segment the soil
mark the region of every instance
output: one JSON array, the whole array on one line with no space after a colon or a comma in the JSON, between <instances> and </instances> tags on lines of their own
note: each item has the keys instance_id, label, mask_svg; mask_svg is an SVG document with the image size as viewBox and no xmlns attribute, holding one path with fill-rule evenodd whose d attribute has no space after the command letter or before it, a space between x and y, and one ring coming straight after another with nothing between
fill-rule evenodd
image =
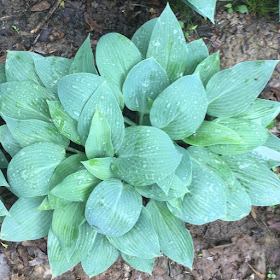
<instances>
[{"instance_id":1,"label":"soil","mask_svg":"<svg viewBox=\"0 0 280 280\"><path fill-rule=\"evenodd\" d=\"M130 38L137 29L150 18L158 16L165 6L166 1L154 0L132 0L128 1L90 0L77 1L65 0L61 4L48 20L43 19L56 1L29 0L0 0L0 63L4 63L7 50L29 50L45 55L56 55L70 58L74 56L78 48L90 31L91 35L91 43L94 50L99 37L109 32L119 32ZM280 206L252 208L251 215L236 222L228 222L218 221L200 226L186 225L194 238L195 250L195 257L192 271L164 257L157 259L152 276L134 270L119 258L109 270L91 279L98 280L177 280L198 279L205 280L266 279L270 270L280 280ZM192 24L198 24L196 31L189 31L191 40L201 36L209 46L210 52L221 51L221 68L228 68L241 61L260 59L279 59L280 29L277 15L273 15L268 18L257 18L253 15L247 15L235 13L228 15L221 4L217 12L215 25L205 21L192 13ZM51 272L47 257L46 238L34 241L27 241L19 243L3 242L0 246L0 280L16 280L21 279L32 280L51 279ZM280 101L280 66L278 66L262 95L263 98ZM70 271L55 279L59 280L88 279L79 264ZM189 23L183 10L176 12L177 17L187 25ZM45 23L36 33L30 33L39 23ZM273 132L280 135L280 126L278 122ZM170 1L172 6L179 1Z\"/></svg>"}]
</instances>

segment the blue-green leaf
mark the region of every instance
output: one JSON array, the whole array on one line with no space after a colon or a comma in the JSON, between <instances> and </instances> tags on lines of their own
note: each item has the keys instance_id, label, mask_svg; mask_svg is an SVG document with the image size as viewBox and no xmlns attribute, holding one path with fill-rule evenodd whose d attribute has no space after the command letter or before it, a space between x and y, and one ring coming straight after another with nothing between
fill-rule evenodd
<instances>
[{"instance_id":1,"label":"blue-green leaf","mask_svg":"<svg viewBox=\"0 0 280 280\"><path fill-rule=\"evenodd\" d=\"M71 74L66 76L61 79L58 85L58 95L62 105L66 111L74 120L78 121L82 110L88 100L91 96L96 90L105 80L100 76L88 73L77 73L75 74Z\"/></svg>"},{"instance_id":2,"label":"blue-green leaf","mask_svg":"<svg viewBox=\"0 0 280 280\"><path fill-rule=\"evenodd\" d=\"M188 151L193 159L194 159L200 164L212 172L220 177L226 196L227 206L227 210L225 214L221 219L231 221L238 220L244 217L250 213L251 209L251 202L249 197L244 188L239 183L236 179L233 173L229 167L225 162L219 155L212 152L209 149L201 147L189 147Z\"/></svg>"},{"instance_id":3,"label":"blue-green leaf","mask_svg":"<svg viewBox=\"0 0 280 280\"><path fill-rule=\"evenodd\" d=\"M118 152L118 156L112 164L112 169L114 174L134 186L144 186L155 183L161 180L172 173L178 166L182 158L182 156L176 149L173 143L166 133L159 129L154 127L138 126L132 126L125 129L125 135L123 144Z\"/></svg>"},{"instance_id":4,"label":"blue-green leaf","mask_svg":"<svg viewBox=\"0 0 280 280\"><path fill-rule=\"evenodd\" d=\"M76 248L77 244L77 240L79 236L79 227L84 220L84 205L80 203L73 202L60 209L54 209L52 223L51 227L54 234L59 240L62 250L67 260L69 261L73 254Z\"/></svg>"},{"instance_id":5,"label":"blue-green leaf","mask_svg":"<svg viewBox=\"0 0 280 280\"><path fill-rule=\"evenodd\" d=\"M270 148L265 146L261 146L251 151L247 154L248 156L255 159L259 162L265 165L269 168L271 168L276 167L280 165L280 152L272 148Z\"/></svg>"},{"instance_id":6,"label":"blue-green leaf","mask_svg":"<svg viewBox=\"0 0 280 280\"><path fill-rule=\"evenodd\" d=\"M39 142L49 142L57 144L63 146L69 146L69 140L60 133L55 126L51 123L40 120L35 119L23 120L19 120L3 116L10 131L15 140L19 143L21 147L25 147Z\"/></svg>"},{"instance_id":7,"label":"blue-green leaf","mask_svg":"<svg viewBox=\"0 0 280 280\"><path fill-rule=\"evenodd\" d=\"M280 181L276 174L271 171L268 167L256 160L249 157L245 155L239 155L237 156L225 156L223 157L234 173L236 177L246 190L250 198L253 205L260 206L266 206L278 204L280 203Z\"/></svg>"},{"instance_id":8,"label":"blue-green leaf","mask_svg":"<svg viewBox=\"0 0 280 280\"><path fill-rule=\"evenodd\" d=\"M172 215L164 203L152 200L147 204L147 208L151 215L153 225L158 236L160 244L160 248L163 253L170 258L175 261L190 268L192 267L194 252L193 244L191 236L189 232L185 227L184 222Z\"/></svg>"},{"instance_id":9,"label":"blue-green leaf","mask_svg":"<svg viewBox=\"0 0 280 280\"><path fill-rule=\"evenodd\" d=\"M0 83L5 83L7 81L6 78L5 69L5 65L4 64L0 64Z\"/></svg>"},{"instance_id":10,"label":"blue-green leaf","mask_svg":"<svg viewBox=\"0 0 280 280\"><path fill-rule=\"evenodd\" d=\"M0 198L0 216L5 216L9 215L9 211L7 210L4 204Z\"/></svg>"},{"instance_id":11,"label":"blue-green leaf","mask_svg":"<svg viewBox=\"0 0 280 280\"><path fill-rule=\"evenodd\" d=\"M146 259L138 257L132 256L126 255L128 254L121 253L122 258L131 266L136 269L140 271L142 271L151 275L152 275L152 272L154 265L155 260L153 259Z\"/></svg>"},{"instance_id":12,"label":"blue-green leaf","mask_svg":"<svg viewBox=\"0 0 280 280\"><path fill-rule=\"evenodd\" d=\"M189 75L193 74L197 66L205 59L209 56L209 52L207 47L204 42L203 39L199 39L191 42L186 45L187 51L187 61L186 68L184 74L185 75Z\"/></svg>"},{"instance_id":13,"label":"blue-green leaf","mask_svg":"<svg viewBox=\"0 0 280 280\"><path fill-rule=\"evenodd\" d=\"M60 243L58 238L54 234L51 228L48 235L48 257L52 271L53 277L55 277L67 271L73 267L79 262L86 257L91 250L95 241L96 236L96 232L84 221L79 227L79 236L76 240L76 248L73 253L72 257L68 261L66 258L62 250L62 247Z\"/></svg>"},{"instance_id":14,"label":"blue-green leaf","mask_svg":"<svg viewBox=\"0 0 280 280\"><path fill-rule=\"evenodd\" d=\"M83 258L81 262L83 268L89 277L93 277L101 273L106 270L115 262L119 255L119 253L117 249L112 245L110 243L105 236L101 234L97 234L95 241L92 248L88 254L88 255Z\"/></svg>"},{"instance_id":15,"label":"blue-green leaf","mask_svg":"<svg viewBox=\"0 0 280 280\"><path fill-rule=\"evenodd\" d=\"M158 238L151 221L151 216L145 207L142 206L142 211L138 220L132 229L123 235L118 237L108 237L108 240L119 250L123 253L145 259L149 259L160 256L160 248Z\"/></svg>"},{"instance_id":16,"label":"blue-green leaf","mask_svg":"<svg viewBox=\"0 0 280 280\"><path fill-rule=\"evenodd\" d=\"M155 18L148 21L144 24L136 31L131 40L134 43L141 53L143 58L146 58L146 56L148 48L152 33L153 30L157 20L157 18Z\"/></svg>"},{"instance_id":17,"label":"blue-green leaf","mask_svg":"<svg viewBox=\"0 0 280 280\"><path fill-rule=\"evenodd\" d=\"M38 59L36 58L34 59L36 71L40 79L46 88L52 92L56 94L57 94L57 91L58 83L62 77L66 76L69 72L70 65L72 64L72 60L66 58L60 57L42 57Z\"/></svg>"},{"instance_id":18,"label":"blue-green leaf","mask_svg":"<svg viewBox=\"0 0 280 280\"><path fill-rule=\"evenodd\" d=\"M26 147L21 150L13 157L8 167L7 174L9 183L11 187L10 190L18 196L21 197L29 197L42 196L47 194L49 190L49 182L57 166L65 157L65 150L61 146L51 143L45 142L41 142Z\"/></svg>"},{"instance_id":19,"label":"blue-green leaf","mask_svg":"<svg viewBox=\"0 0 280 280\"><path fill-rule=\"evenodd\" d=\"M202 0L181 0L193 9L204 17L205 17L209 18L212 23L214 23L214 17L216 4L217 0L206 0L208 1Z\"/></svg>"},{"instance_id":20,"label":"blue-green leaf","mask_svg":"<svg viewBox=\"0 0 280 280\"><path fill-rule=\"evenodd\" d=\"M160 182L156 182L158 183L151 186L147 186L143 187L143 191L139 188L135 188L140 192L144 193L143 196L150 197L156 200L163 201L172 200L182 196L188 192L187 186L189 186L191 182L192 174L192 163L188 151L176 144L175 147L183 157L179 165L173 173L169 177L171 178L165 178ZM164 182L166 179L170 179L167 185L168 186L167 193L163 186ZM158 188L162 189L160 192Z\"/></svg>"},{"instance_id":21,"label":"blue-green leaf","mask_svg":"<svg viewBox=\"0 0 280 280\"><path fill-rule=\"evenodd\" d=\"M102 37L99 41L97 45L96 52L96 61L98 69L102 77L111 82L115 85L121 90L124 81L128 73L133 66L140 62L142 58L141 54L137 48L129 39L122 35L117 33L109 33Z\"/></svg>"},{"instance_id":22,"label":"blue-green leaf","mask_svg":"<svg viewBox=\"0 0 280 280\"><path fill-rule=\"evenodd\" d=\"M267 83L275 67L279 61L277 60L268 60L266 61L252 61L242 62L228 69L219 72L212 77L208 83L206 89L208 96L209 103L207 112L210 116L221 117L230 117L235 116L245 111L261 92Z\"/></svg>"},{"instance_id":23,"label":"blue-green leaf","mask_svg":"<svg viewBox=\"0 0 280 280\"><path fill-rule=\"evenodd\" d=\"M41 238L47 235L51 225L52 215L52 211L38 211L37 208L40 204L42 202L42 198L38 197L33 197L32 199L28 198L19 198L13 205L9 211L10 215L6 216L2 224L1 231L1 239L9 241L19 242L27 240L33 240Z\"/></svg>"},{"instance_id":24,"label":"blue-green leaf","mask_svg":"<svg viewBox=\"0 0 280 280\"><path fill-rule=\"evenodd\" d=\"M139 217L142 207L142 197L135 191L133 187L116 179L109 179L102 182L95 187L88 200L86 205L85 216L88 222L97 232L114 237L120 236L132 229Z\"/></svg>"},{"instance_id":25,"label":"blue-green leaf","mask_svg":"<svg viewBox=\"0 0 280 280\"><path fill-rule=\"evenodd\" d=\"M34 63L34 59L39 59L43 57L41 55L32 52L22 51L8 51L5 65L6 77L8 82L13 81L29 81L40 85L41 83L40 79L37 74L36 71Z\"/></svg>"},{"instance_id":26,"label":"blue-green leaf","mask_svg":"<svg viewBox=\"0 0 280 280\"><path fill-rule=\"evenodd\" d=\"M0 140L1 144L7 153L9 153L12 158L21 148L21 147L17 141L14 138L7 126L8 125L4 125L0 126Z\"/></svg>"},{"instance_id":27,"label":"blue-green leaf","mask_svg":"<svg viewBox=\"0 0 280 280\"><path fill-rule=\"evenodd\" d=\"M6 157L2 151L1 149L0 152L0 168L7 168L8 166L8 159L7 161Z\"/></svg>"},{"instance_id":28,"label":"blue-green leaf","mask_svg":"<svg viewBox=\"0 0 280 280\"><path fill-rule=\"evenodd\" d=\"M0 103L0 110L2 114L9 117L23 120L26 119L37 119L45 121L49 121L50 118L47 104L45 99L52 99L55 97L47 89L41 86L34 83L28 82L19 82L11 82L0 84L0 91L3 97Z\"/></svg>"},{"instance_id":29,"label":"blue-green leaf","mask_svg":"<svg viewBox=\"0 0 280 280\"><path fill-rule=\"evenodd\" d=\"M124 83L123 88L124 101L126 106L131 110L140 112L142 114L148 114L150 111L150 102L155 100L158 95L169 85L169 80L166 73L162 67L152 58L142 61L132 68L128 74Z\"/></svg>"},{"instance_id":30,"label":"blue-green leaf","mask_svg":"<svg viewBox=\"0 0 280 280\"><path fill-rule=\"evenodd\" d=\"M265 143L264 142L264 146L268 147L269 148L273 149L279 152L280 152L280 139L275 135L271 133L268 133L268 137Z\"/></svg>"},{"instance_id":31,"label":"blue-green leaf","mask_svg":"<svg viewBox=\"0 0 280 280\"><path fill-rule=\"evenodd\" d=\"M190 192L186 194L183 200L182 205L182 213L170 205L168 206L172 213L184 221L193 224L198 224L198 225L214 221L225 215L226 209L226 195L220 177L219 177L208 169L203 166L195 161L193 161L192 181L189 187L188 186Z\"/></svg>"},{"instance_id":32,"label":"blue-green leaf","mask_svg":"<svg viewBox=\"0 0 280 280\"><path fill-rule=\"evenodd\" d=\"M79 49L76 54L70 68L69 73L77 73L82 72L87 73L98 74L94 64L94 58L90 42L90 36L88 36Z\"/></svg>"},{"instance_id":33,"label":"blue-green leaf","mask_svg":"<svg viewBox=\"0 0 280 280\"><path fill-rule=\"evenodd\" d=\"M180 25L176 17L170 8L168 3L165 9L157 20L153 29L147 52L147 58L152 57L165 69L171 82L173 82L179 78L183 76L186 67L187 59L187 54L186 43L185 38Z\"/></svg>"},{"instance_id":34,"label":"blue-green leaf","mask_svg":"<svg viewBox=\"0 0 280 280\"><path fill-rule=\"evenodd\" d=\"M268 126L273 119L280 113L280 103L278 102L262 99L258 99L258 98L246 109L247 110L239 115L238 114L238 118L243 118L249 120L258 124L264 127Z\"/></svg>"},{"instance_id":35,"label":"blue-green leaf","mask_svg":"<svg viewBox=\"0 0 280 280\"><path fill-rule=\"evenodd\" d=\"M152 125L164 130L173 140L180 140L189 136L195 132L204 120L207 108L207 100L206 93L200 78L196 75L182 77L165 89L156 99L153 103L150 114L150 118Z\"/></svg>"}]
</instances>

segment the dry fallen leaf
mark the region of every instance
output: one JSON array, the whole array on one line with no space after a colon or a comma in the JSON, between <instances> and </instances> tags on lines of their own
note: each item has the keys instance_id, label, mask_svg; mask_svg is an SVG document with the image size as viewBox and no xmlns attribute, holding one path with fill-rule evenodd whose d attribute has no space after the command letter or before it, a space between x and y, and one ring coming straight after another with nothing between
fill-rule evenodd
<instances>
[{"instance_id":1,"label":"dry fallen leaf","mask_svg":"<svg viewBox=\"0 0 280 280\"><path fill-rule=\"evenodd\" d=\"M102 27L96 23L97 22L93 20L89 14L85 12L84 15L85 20L88 25L89 25L90 29L90 31L93 31L98 32L102 31Z\"/></svg>"},{"instance_id":2,"label":"dry fallen leaf","mask_svg":"<svg viewBox=\"0 0 280 280\"><path fill-rule=\"evenodd\" d=\"M46 1L41 1L41 2L33 6L31 9L32 12L38 12L49 9L50 8L50 4Z\"/></svg>"}]
</instances>

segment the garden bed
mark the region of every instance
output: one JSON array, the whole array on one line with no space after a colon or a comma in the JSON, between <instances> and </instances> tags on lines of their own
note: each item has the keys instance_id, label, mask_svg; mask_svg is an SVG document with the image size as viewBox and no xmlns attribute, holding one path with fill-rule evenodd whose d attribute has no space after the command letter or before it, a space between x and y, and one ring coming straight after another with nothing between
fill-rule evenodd
<instances>
[{"instance_id":1,"label":"garden bed","mask_svg":"<svg viewBox=\"0 0 280 280\"><path fill-rule=\"evenodd\" d=\"M98 40L101 36L109 32L119 32L130 38L137 28L149 19L157 16L164 9L165 1L154 0L146 1L137 0L125 1L64 1L53 14L37 32L31 33L44 19L54 1L44 1L0 0L0 63L4 63L7 50L31 50L43 55L54 55L72 58L90 31L92 47L95 48ZM157 260L152 276L136 271L131 268L120 259L108 270L92 279L146 280L151 279L159 280L176 279L265 279L269 271L280 277L280 226L278 222L280 218L280 208L277 206L254 208L251 215L237 222L226 222L218 221L201 226L186 225L191 232L194 239L195 249L195 259L192 272L184 267L173 262L164 257ZM251 15L242 15L236 13L229 15L221 7L218 11L216 18L216 26L204 21L199 16L193 15L193 24L198 24L196 31L190 31L191 38L202 37L209 47L211 53L220 50L222 68L228 68L240 61L260 59L280 59L279 51L280 35L278 18L258 19ZM46 254L46 239L16 243L4 242L0 248L0 279L51 279L51 273ZM263 93L261 97L272 100L280 100L280 66L277 67L271 80ZM89 279L79 266L55 279ZM177 10L177 17L187 25L184 11ZM273 130L277 135L279 122Z\"/></svg>"}]
</instances>

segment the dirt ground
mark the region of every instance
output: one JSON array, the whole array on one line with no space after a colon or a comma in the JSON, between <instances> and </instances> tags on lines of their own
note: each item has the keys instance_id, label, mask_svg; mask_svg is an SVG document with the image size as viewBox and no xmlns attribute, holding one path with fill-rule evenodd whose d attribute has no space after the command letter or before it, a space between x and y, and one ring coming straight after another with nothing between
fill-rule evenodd
<instances>
[{"instance_id":1,"label":"dirt ground","mask_svg":"<svg viewBox=\"0 0 280 280\"><path fill-rule=\"evenodd\" d=\"M130 37L147 20L158 15L164 8L166 1L156 0L132 0L128 1L90 0L77 1L65 0L47 21L45 17L56 1L30 0L0 0L0 63L4 63L7 50L29 50L45 55L56 55L70 58L74 56L78 48L90 31L91 42L94 49L100 37L109 32L118 32ZM157 259L152 276L132 269L120 259L109 270L91 279L98 280L185 280L196 279L203 280L268 279L268 273L277 275L275 279L280 279L280 206L253 208L251 215L237 222L228 222L218 221L201 226L186 225L191 232L195 242L195 257L192 271L164 257ZM280 59L280 28L277 15L273 15L268 18L257 18L253 15L244 15L236 13L228 15L222 5L217 12L215 25L203 20L198 16L192 14L192 25L198 24L196 31L189 31L191 38L202 37L209 47L210 52L220 51L222 68L228 68L240 61L260 59ZM46 253L46 239L16 243L4 242L0 247L0 280L16 280L20 279L33 280L51 279L51 273ZM263 98L280 101L280 64L262 95ZM56 279L60 280L89 279L79 265ZM182 10L176 10L176 16L187 25L191 23L186 17L186 13ZM276 134L280 135L280 127L279 122L273 130ZM45 23L34 33L30 33L41 23ZM178 1L171 1L171 5L178 7Z\"/></svg>"}]
</instances>

